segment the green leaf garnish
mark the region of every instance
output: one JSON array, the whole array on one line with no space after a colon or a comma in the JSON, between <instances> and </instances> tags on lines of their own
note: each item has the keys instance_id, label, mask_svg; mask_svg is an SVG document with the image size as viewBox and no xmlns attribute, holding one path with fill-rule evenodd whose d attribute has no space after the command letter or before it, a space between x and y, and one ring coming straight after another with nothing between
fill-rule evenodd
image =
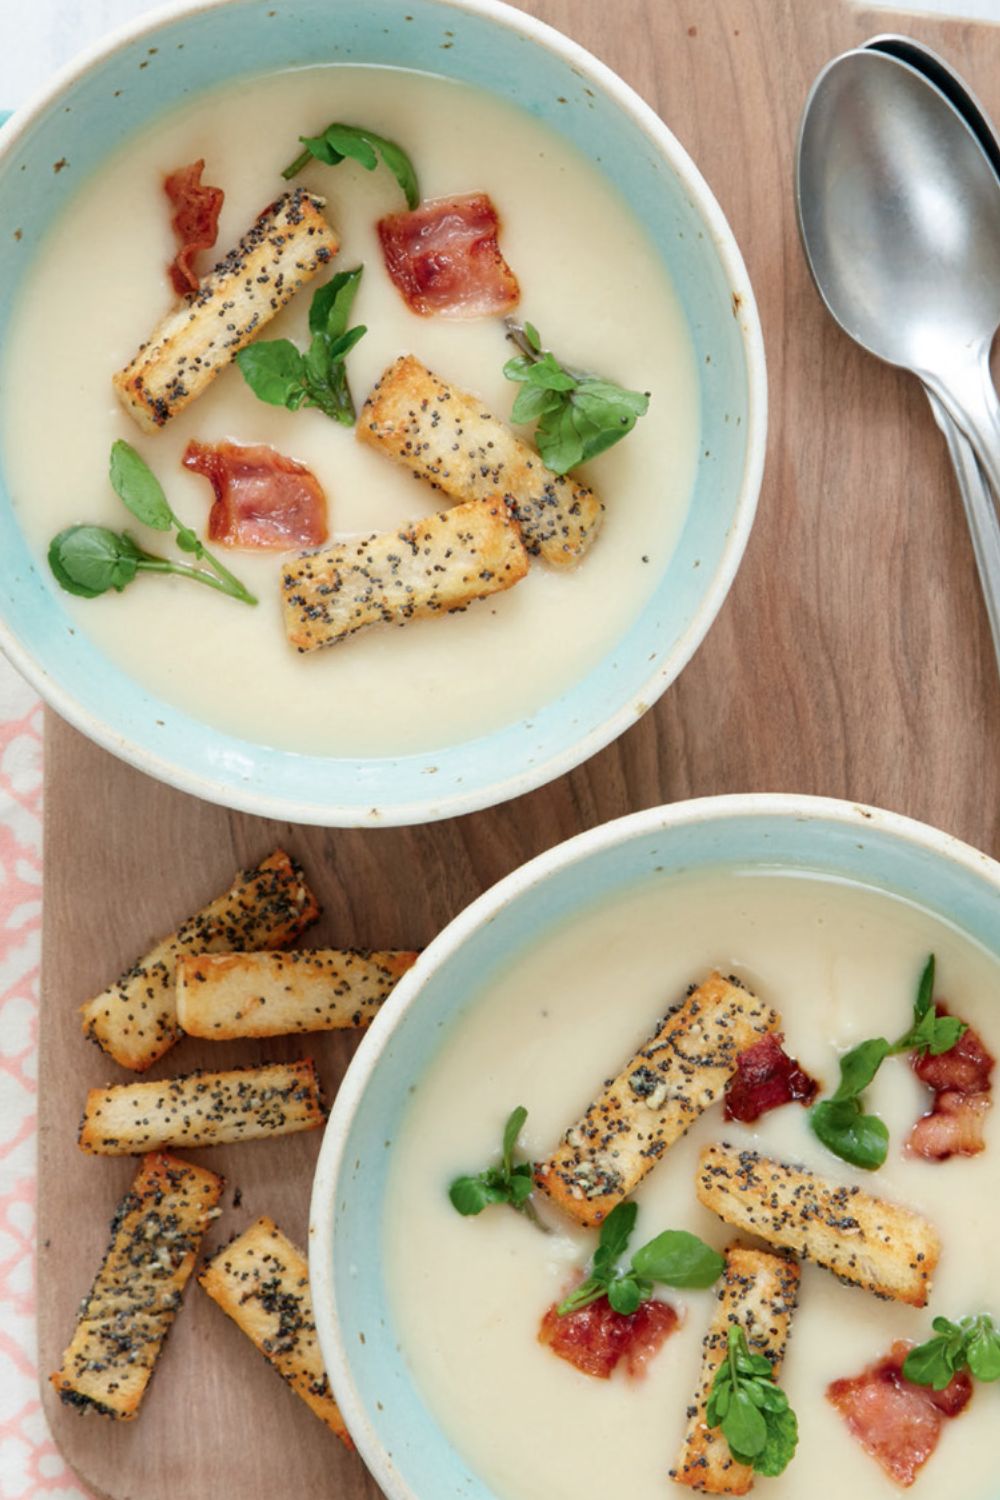
<instances>
[{"instance_id":1,"label":"green leaf garnish","mask_svg":"<svg viewBox=\"0 0 1000 1500\"><path fill-rule=\"evenodd\" d=\"M785 1394L776 1383L771 1363L765 1356L750 1354L743 1328L734 1325L729 1327L726 1357L718 1368L706 1408L706 1423L709 1428L720 1428L734 1459L766 1477L778 1477L794 1456L798 1437L797 1420Z\"/></svg>"},{"instance_id":2,"label":"green leaf garnish","mask_svg":"<svg viewBox=\"0 0 1000 1500\"><path fill-rule=\"evenodd\" d=\"M294 411L304 406L316 408L343 425L352 426L357 418L345 367L346 356L368 330L362 324L348 330L347 323L364 267L359 266L348 272L340 272L314 293L309 312L310 345L304 354L288 339L253 342L238 353L235 360L252 392L262 401Z\"/></svg>"},{"instance_id":3,"label":"green leaf garnish","mask_svg":"<svg viewBox=\"0 0 1000 1500\"><path fill-rule=\"evenodd\" d=\"M627 1269L620 1268L619 1262L625 1253L636 1222L638 1206L627 1199L615 1207L603 1223L588 1275L557 1308L557 1314L563 1316L606 1296L614 1310L626 1315L634 1313L643 1302L651 1299L655 1283L685 1288L704 1288L714 1283L725 1269L725 1259L696 1236L685 1231L667 1230L636 1251Z\"/></svg>"},{"instance_id":4,"label":"green leaf garnish","mask_svg":"<svg viewBox=\"0 0 1000 1500\"><path fill-rule=\"evenodd\" d=\"M160 532L176 528L178 547L206 563L210 572L143 551L126 531L120 533L98 525L71 525L53 538L48 551L49 566L60 587L76 596L94 598L112 589L120 593L141 572L173 573L206 585L252 606L258 600L202 543L195 533L176 517L158 480L135 449L121 439L112 444L109 469L110 482L121 500L140 522Z\"/></svg>"},{"instance_id":5,"label":"green leaf garnish","mask_svg":"<svg viewBox=\"0 0 1000 1500\"><path fill-rule=\"evenodd\" d=\"M988 1314L964 1317L957 1324L943 1317L935 1317L932 1325L936 1335L910 1351L903 1365L903 1374L906 1379L918 1385L930 1386L939 1391L944 1389L956 1374L967 1367L975 1378L988 1384L1000 1380L1000 1330Z\"/></svg>"},{"instance_id":6,"label":"green leaf garnish","mask_svg":"<svg viewBox=\"0 0 1000 1500\"><path fill-rule=\"evenodd\" d=\"M649 407L649 394L628 390L594 374L568 369L549 351L543 350L537 330L530 322L522 326L507 319L508 336L522 352L505 363L503 374L521 386L512 408L512 420L516 423L537 423L535 436L540 454L547 466L560 475L601 453L626 436Z\"/></svg>"},{"instance_id":7,"label":"green leaf garnish","mask_svg":"<svg viewBox=\"0 0 1000 1500\"><path fill-rule=\"evenodd\" d=\"M967 1024L949 1016L938 1016L933 1002L935 959L932 953L927 961L921 975L914 1004L914 1018L911 1026L894 1044L881 1037L869 1039L859 1044L840 1059L840 1084L833 1095L815 1104L809 1112L810 1124L817 1137L835 1154L851 1164L866 1170L875 1170L883 1165L887 1155L889 1136L888 1129L879 1117L865 1112L862 1097L886 1058L910 1051L938 1055L951 1049L967 1029Z\"/></svg>"},{"instance_id":8,"label":"green leaf garnish","mask_svg":"<svg viewBox=\"0 0 1000 1500\"><path fill-rule=\"evenodd\" d=\"M374 171L380 159L393 174L404 193L409 209L415 209L420 201L420 191L415 168L405 151L395 143L365 128L334 122L317 137L299 137L305 149L282 172L283 179L289 180L296 176L313 158L333 167L349 157L367 170Z\"/></svg>"},{"instance_id":9,"label":"green leaf garnish","mask_svg":"<svg viewBox=\"0 0 1000 1500\"><path fill-rule=\"evenodd\" d=\"M504 1203L523 1213L545 1232L549 1229L540 1219L529 1201L534 1187L532 1163L525 1161L515 1164L514 1157L518 1137L527 1119L527 1110L521 1105L513 1110L505 1123L502 1138L500 1163L474 1175L462 1175L453 1181L449 1189L449 1198L454 1208L463 1216L476 1216L490 1205Z\"/></svg>"},{"instance_id":10,"label":"green leaf garnish","mask_svg":"<svg viewBox=\"0 0 1000 1500\"><path fill-rule=\"evenodd\" d=\"M939 1016L933 1003L933 995L935 975L935 958L933 953L928 959L922 974L914 1007L914 1022L909 1030L893 1048L893 1053L911 1050L936 1056L951 1050L968 1028L967 1024L951 1016Z\"/></svg>"},{"instance_id":11,"label":"green leaf garnish","mask_svg":"<svg viewBox=\"0 0 1000 1500\"><path fill-rule=\"evenodd\" d=\"M64 590L82 597L97 597L111 589L120 592L141 572L170 573L185 577L251 604L258 602L240 584L237 591L215 574L142 551L127 532L118 533L97 525L76 525L61 531L49 544L48 561L54 576Z\"/></svg>"},{"instance_id":12,"label":"green leaf garnish","mask_svg":"<svg viewBox=\"0 0 1000 1500\"><path fill-rule=\"evenodd\" d=\"M119 440L112 444L110 459L109 475L112 486L125 505L140 522L159 531L169 531L173 525L178 525L159 481L135 449L125 441Z\"/></svg>"}]
</instances>

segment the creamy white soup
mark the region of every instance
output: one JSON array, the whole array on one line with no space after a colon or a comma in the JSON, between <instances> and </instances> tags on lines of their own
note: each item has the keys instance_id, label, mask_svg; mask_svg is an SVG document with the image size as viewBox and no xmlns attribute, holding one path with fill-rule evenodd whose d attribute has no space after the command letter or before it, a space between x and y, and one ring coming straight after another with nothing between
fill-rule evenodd
<instances>
[{"instance_id":1,"label":"creamy white soup","mask_svg":"<svg viewBox=\"0 0 1000 1500\"><path fill-rule=\"evenodd\" d=\"M109 657L163 699L227 731L261 742L314 753L379 755L459 742L529 716L580 678L626 633L673 550L689 502L698 438L697 378L686 322L654 247L609 178L548 127L490 95L434 77L394 70L336 66L249 79L194 99L134 138L85 182L43 244L30 248L34 262L2 357L2 451L6 478L20 521L40 561L53 534L78 521L131 527L150 551L172 550L161 535L136 527L106 483L109 447L120 436L133 443L159 476L178 515L203 535L212 497L208 482L180 467L188 440L267 443L310 467L328 495L332 536L385 530L450 503L315 409L290 413L256 400L234 367L152 438L142 435L118 405L110 383L173 302L165 268L176 250L162 181L166 172L204 156L204 180L225 190L217 250L226 251L284 188L279 173L298 150L298 138L337 120L364 125L404 145L417 167L424 198L485 190L501 215L501 249L521 284L520 308L564 360L652 394L650 411L627 439L580 471L607 502L606 525L579 568L557 572L536 563L522 583L457 615L375 630L304 658L290 648L281 623L276 554L220 549L232 568L261 599L256 610L179 579L141 577L124 593L86 601L59 595L73 628L83 628ZM374 225L404 204L394 177L347 162L334 169L313 162L298 180L323 196L343 246L331 269L366 268L351 320L370 330L347 360L357 406L388 363L406 351L508 419L516 389L501 373L511 351L500 320L416 317L387 278ZM264 332L304 343L311 290L307 286Z\"/></svg>"},{"instance_id":2,"label":"creamy white soup","mask_svg":"<svg viewBox=\"0 0 1000 1500\"><path fill-rule=\"evenodd\" d=\"M393 1152L384 1229L390 1301L402 1349L428 1407L477 1475L503 1500L657 1500L687 1492L670 1481L698 1380L703 1340L716 1292L657 1289L683 1319L639 1380L589 1378L536 1341L541 1316L586 1264L597 1239L548 1206L547 1217L559 1230L547 1238L507 1206L464 1219L450 1206L446 1188L457 1174L479 1170L496 1158L500 1129L513 1105L529 1109L522 1145L532 1159L544 1159L594 1096L654 1031L662 1014L713 967L738 976L782 1015L788 1051L830 1091L838 1080L837 1055L867 1037L902 1035L911 1020L915 987L928 952L937 954L937 994L976 1029L995 1055L1000 1047L1000 964L952 926L881 892L816 878L721 871L689 877L660 877L564 926L522 954L485 987L420 1081ZM721 1105L710 1109L665 1155L634 1195L640 1211L632 1249L667 1228L690 1229L719 1250L740 1237L695 1201L695 1167L700 1148L721 1139L799 1164L927 1215L944 1244L927 1309L884 1302L806 1263L780 1380L801 1426L798 1452L781 1477L755 1479L760 1500L881 1500L902 1493L856 1441L824 1394L829 1381L859 1374L900 1339L926 1340L935 1315L1000 1314L995 1251L999 1232L1000 1111L987 1115L985 1152L932 1163L903 1155L903 1142L930 1098L902 1057L884 1063L865 1099L891 1129L888 1159L877 1173L859 1172L832 1155L811 1133L804 1107L789 1103L748 1126L724 1120ZM984 1500L996 1493L997 1388L977 1384L969 1408L944 1426L937 1448L908 1493L940 1500Z\"/></svg>"}]
</instances>

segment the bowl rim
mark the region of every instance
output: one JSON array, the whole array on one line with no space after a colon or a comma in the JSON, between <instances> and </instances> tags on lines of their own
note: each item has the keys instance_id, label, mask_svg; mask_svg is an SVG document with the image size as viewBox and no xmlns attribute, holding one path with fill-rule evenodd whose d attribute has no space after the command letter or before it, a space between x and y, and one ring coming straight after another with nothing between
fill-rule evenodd
<instances>
[{"instance_id":1,"label":"bowl rim","mask_svg":"<svg viewBox=\"0 0 1000 1500\"><path fill-rule=\"evenodd\" d=\"M360 1396L339 1326L333 1269L333 1234L338 1185L350 1129L359 1104L395 1030L417 1002L429 978L441 969L474 932L490 924L504 908L557 873L608 849L651 833L739 817L833 822L869 834L875 829L991 882L1000 894L1000 862L955 836L906 815L843 799L786 793L737 793L691 799L641 810L597 826L549 848L503 877L455 916L432 941L394 988L392 1006L379 1011L354 1054L334 1099L315 1170L309 1213L309 1276L317 1334L331 1388L360 1455L389 1500L426 1500L414 1491L394 1467Z\"/></svg>"},{"instance_id":2,"label":"bowl rim","mask_svg":"<svg viewBox=\"0 0 1000 1500\"><path fill-rule=\"evenodd\" d=\"M0 615L0 649L53 710L97 744L161 782L215 803L254 815L323 826L382 827L427 822L483 810L542 787L580 765L619 737L660 698L689 662L719 614L743 558L756 513L764 467L767 430L767 381L763 334L756 300L737 240L713 192L688 152L652 107L611 68L570 37L503 0L435 0L439 4L480 17L521 34L584 73L647 138L678 179L704 224L732 296L747 377L747 413L743 473L719 562L686 630L627 699L583 734L568 738L562 749L487 785L466 788L458 784L446 794L372 807L370 795L362 791L357 803L333 803L315 795L305 800L228 780L224 765L211 772L191 767L119 730L78 701L72 688L58 681ZM138 40L193 15L256 2L253 0L167 0L154 10L118 26L56 71L49 82L0 126L0 159L7 153L35 121L57 102L64 91L96 65ZM304 759L299 752L259 746L256 741L238 740L240 747ZM402 758L390 757L324 757L356 764ZM209 735L220 733L205 721L196 720ZM474 755L475 740L464 742Z\"/></svg>"}]
</instances>

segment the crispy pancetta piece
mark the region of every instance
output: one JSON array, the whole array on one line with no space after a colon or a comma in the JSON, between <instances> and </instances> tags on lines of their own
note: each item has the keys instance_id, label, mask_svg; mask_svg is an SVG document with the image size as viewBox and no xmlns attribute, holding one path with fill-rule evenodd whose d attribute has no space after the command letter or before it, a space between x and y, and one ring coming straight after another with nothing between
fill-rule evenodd
<instances>
[{"instance_id":1,"label":"crispy pancetta piece","mask_svg":"<svg viewBox=\"0 0 1000 1500\"><path fill-rule=\"evenodd\" d=\"M414 313L457 318L504 315L518 304L520 293L518 282L499 249L499 217L488 194L476 193L424 202L413 210L387 216L377 223L387 273Z\"/></svg>"},{"instance_id":2,"label":"crispy pancetta piece","mask_svg":"<svg viewBox=\"0 0 1000 1500\"><path fill-rule=\"evenodd\" d=\"M209 444L189 441L182 460L185 467L209 479L215 498L208 519L208 538L231 547L284 551L322 545L328 538L327 500L321 485L309 469L266 444L248 445L225 442Z\"/></svg>"},{"instance_id":3,"label":"crispy pancetta piece","mask_svg":"<svg viewBox=\"0 0 1000 1500\"><path fill-rule=\"evenodd\" d=\"M912 1345L906 1341L896 1341L886 1357L867 1367L859 1376L836 1380L827 1388L827 1399L837 1408L855 1438L897 1484L909 1488L937 1446L945 1421L960 1414L972 1397L972 1381L967 1371L959 1371L942 1391L911 1383L903 1376L903 1364Z\"/></svg>"},{"instance_id":4,"label":"crispy pancetta piece","mask_svg":"<svg viewBox=\"0 0 1000 1500\"><path fill-rule=\"evenodd\" d=\"M223 189L203 184L201 179L205 164L204 158L169 173L164 180L164 190L174 211L171 223L179 245L178 251L168 270L174 290L180 297L197 291L200 283L193 261L200 252L211 249L216 243L219 217L224 199Z\"/></svg>"},{"instance_id":5,"label":"crispy pancetta piece","mask_svg":"<svg viewBox=\"0 0 1000 1500\"><path fill-rule=\"evenodd\" d=\"M933 1091L932 1109L914 1124L907 1143L908 1153L932 1160L945 1160L956 1155L969 1156L979 1154L985 1147L984 1127L985 1117L992 1105L991 1084L994 1060L977 1033L969 1027L950 1050L935 1056L928 1052L913 1056L912 1065L917 1077ZM936 1007L938 1015L948 1015L946 1007L939 1002Z\"/></svg>"},{"instance_id":6,"label":"crispy pancetta piece","mask_svg":"<svg viewBox=\"0 0 1000 1500\"><path fill-rule=\"evenodd\" d=\"M739 1054L736 1060L736 1071L726 1088L724 1112L725 1118L751 1123L769 1111L792 1102L811 1103L820 1088L818 1082L805 1072L784 1050L781 1035L768 1034Z\"/></svg>"},{"instance_id":7,"label":"crispy pancetta piece","mask_svg":"<svg viewBox=\"0 0 1000 1500\"><path fill-rule=\"evenodd\" d=\"M572 1364L583 1373L601 1379L608 1379L620 1365L631 1378L641 1377L649 1363L681 1322L677 1312L669 1303L654 1298L641 1303L637 1311L629 1315L618 1313L604 1296L593 1302L560 1316L554 1303L544 1314L538 1334L539 1342L549 1347L554 1354Z\"/></svg>"}]
</instances>

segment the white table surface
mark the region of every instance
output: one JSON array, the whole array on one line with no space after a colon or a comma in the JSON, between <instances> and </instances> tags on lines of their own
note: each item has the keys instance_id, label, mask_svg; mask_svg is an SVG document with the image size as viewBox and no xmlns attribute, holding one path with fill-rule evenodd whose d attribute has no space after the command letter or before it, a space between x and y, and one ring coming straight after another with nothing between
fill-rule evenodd
<instances>
[{"instance_id":1,"label":"white table surface","mask_svg":"<svg viewBox=\"0 0 1000 1500\"><path fill-rule=\"evenodd\" d=\"M0 1500L81 1500L84 1494L61 1460L47 1432L37 1393L34 1310L35 1084L41 893L41 715L35 697L10 665L0 655ZM29 99L56 69L112 29L157 7L141 0L0 0L0 108L14 108ZM1000 0L923 0L921 10L1000 21Z\"/></svg>"}]
</instances>

